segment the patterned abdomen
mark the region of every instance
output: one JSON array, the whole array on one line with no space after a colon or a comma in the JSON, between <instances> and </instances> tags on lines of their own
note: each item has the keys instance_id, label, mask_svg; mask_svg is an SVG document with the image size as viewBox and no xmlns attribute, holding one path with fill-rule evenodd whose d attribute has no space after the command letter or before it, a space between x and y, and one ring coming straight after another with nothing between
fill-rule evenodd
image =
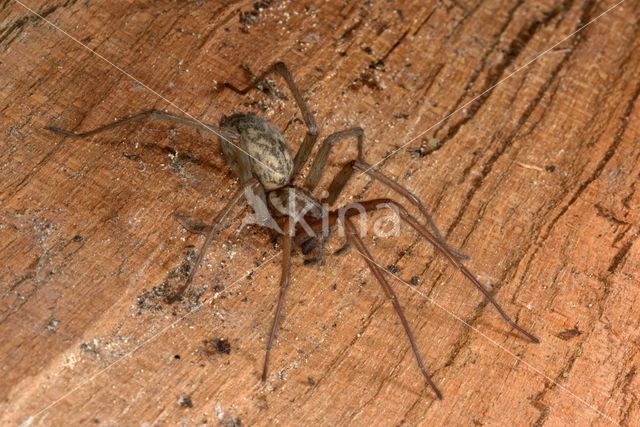
<instances>
[{"instance_id":1,"label":"patterned abdomen","mask_svg":"<svg viewBox=\"0 0 640 427\"><path fill-rule=\"evenodd\" d=\"M253 176L258 179L267 191L279 188L289 183L293 169L293 162L291 153L280 131L270 122L251 113L243 113L223 117L220 122L221 129L239 134L245 149L251 157L250 162ZM227 141L220 139L221 147L227 163L236 175L241 176L238 158L238 150Z\"/></svg>"}]
</instances>

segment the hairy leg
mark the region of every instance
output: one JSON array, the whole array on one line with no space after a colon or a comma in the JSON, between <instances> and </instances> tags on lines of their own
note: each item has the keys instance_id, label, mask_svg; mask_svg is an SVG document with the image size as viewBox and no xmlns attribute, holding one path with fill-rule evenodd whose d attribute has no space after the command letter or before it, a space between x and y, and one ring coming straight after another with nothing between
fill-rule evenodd
<instances>
[{"instance_id":1,"label":"hairy leg","mask_svg":"<svg viewBox=\"0 0 640 427\"><path fill-rule=\"evenodd\" d=\"M193 225L193 221L189 220L183 215L179 216L178 219L188 231L201 233L206 232L206 237L186 280L167 301L170 303L181 300L186 289L188 288L198 272L200 266L209 247L223 226L225 218L236 205L242 197L244 193L244 188L239 188L234 194L231 199L216 215L209 226L205 228L200 224L199 231L192 230ZM257 184L251 184L254 186Z\"/></svg>"},{"instance_id":2,"label":"hairy leg","mask_svg":"<svg viewBox=\"0 0 640 427\"><path fill-rule=\"evenodd\" d=\"M437 238L434 233L420 223L416 218L409 214L405 207L391 199L374 199L348 205L328 213L328 217L326 221L330 224L334 224L344 218L348 218L360 214L361 210L355 209L357 206L363 208L365 212L391 208L398 213L403 220L428 241L456 267L489 301L496 309L507 324L529 339L532 343L540 343L539 339L516 323L510 317L498 303L493 296L467 268L461 263L459 259L449 248L449 247ZM321 220L307 222L308 226L313 229L319 229L323 227L323 221Z\"/></svg>"},{"instance_id":3,"label":"hairy leg","mask_svg":"<svg viewBox=\"0 0 640 427\"><path fill-rule=\"evenodd\" d=\"M383 184L407 200L418 209L437 238L446 246L446 241L429 212L418 197L405 187L382 173L375 170L365 161L363 152L364 132L362 128L356 127L340 131L330 135L323 141L322 145L315 158L306 181L307 188L312 191L316 187L325 168L332 148L339 142L351 137L355 137L357 142L357 159L346 163L333 179L328 188L329 195L326 200L329 205L333 205L352 176L354 171L358 170ZM458 250L448 247L461 261L469 258Z\"/></svg>"},{"instance_id":4,"label":"hairy leg","mask_svg":"<svg viewBox=\"0 0 640 427\"><path fill-rule=\"evenodd\" d=\"M220 129L216 126L203 123L197 120L187 117L179 116L156 109L151 109L136 114L126 118L120 119L108 124L83 132L77 132L66 130L51 126L45 128L50 131L64 136L81 138L90 136L125 125L147 119L152 119L162 121L166 121L206 131L211 132L231 142L236 143L239 139L238 135Z\"/></svg>"},{"instance_id":5,"label":"hairy leg","mask_svg":"<svg viewBox=\"0 0 640 427\"><path fill-rule=\"evenodd\" d=\"M206 239L184 284L169 298L169 302L180 300L198 271L204 256L213 240L222 227L223 219L238 202L244 194L250 204L257 198L264 197L264 190L252 176L252 171L249 156L244 144L237 134L222 130L218 128L187 117L179 116L155 109L151 109L84 132L75 132L50 126L46 128L53 132L64 136L80 138L87 137L125 125L147 119L152 119L171 122L210 132L215 134L231 143L238 152L239 176L242 187L236 192L228 203L214 218L210 226L203 226L203 224L197 224L184 215L177 215L178 219L188 231L206 235Z\"/></svg>"},{"instance_id":6,"label":"hairy leg","mask_svg":"<svg viewBox=\"0 0 640 427\"><path fill-rule=\"evenodd\" d=\"M358 160L363 160L363 145L364 133L363 129L359 127L356 127L333 133L323 140L320 148L313 162L306 180L306 187L312 192L318 184L332 148L339 142L345 139L353 137L357 138L357 147L358 151L357 156Z\"/></svg>"},{"instance_id":7,"label":"hairy leg","mask_svg":"<svg viewBox=\"0 0 640 427\"><path fill-rule=\"evenodd\" d=\"M432 388L438 399L442 399L442 394L435 384L426 369L416 343L411 329L396 295L392 288L385 278L383 271L374 259L363 242L350 219L346 217L345 222L347 232L350 236L355 246L366 262L369 268L380 284L386 295L391 301L397 314L400 319L411 346L419 368L429 386Z\"/></svg>"},{"instance_id":8,"label":"hairy leg","mask_svg":"<svg viewBox=\"0 0 640 427\"><path fill-rule=\"evenodd\" d=\"M283 252L280 285L280 291L275 313L266 349L265 357L261 379L266 382L268 374L268 368L271 350L276 337L285 303L287 291L289 286L290 278L291 259L292 239L288 216L284 222L283 228L284 233L283 246Z\"/></svg>"}]
</instances>

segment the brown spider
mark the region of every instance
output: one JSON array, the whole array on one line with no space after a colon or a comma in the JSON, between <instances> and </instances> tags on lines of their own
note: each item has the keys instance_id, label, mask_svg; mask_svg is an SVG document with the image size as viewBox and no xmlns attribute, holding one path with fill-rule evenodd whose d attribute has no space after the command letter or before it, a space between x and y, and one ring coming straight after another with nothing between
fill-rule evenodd
<instances>
[{"instance_id":1,"label":"brown spider","mask_svg":"<svg viewBox=\"0 0 640 427\"><path fill-rule=\"evenodd\" d=\"M539 339L518 325L507 315L490 293L462 263L466 257L448 246L422 202L405 187L374 169L365 161L363 151L364 131L359 126L334 133L325 138L311 166L304 188L293 185L292 181L309 157L318 135L316 122L285 64L277 61L242 91L229 84L224 86L243 96L271 73L277 73L285 80L302 114L307 132L294 158L281 133L272 123L251 113L235 114L221 119L219 126L207 125L193 119L152 109L85 132L72 132L53 127L47 129L61 135L72 137L87 137L126 124L147 118L168 121L212 132L218 135L226 163L238 177L241 185L227 204L207 227L195 226L195 221L185 217L178 219L190 231L205 234L206 238L187 279L176 292L171 302L179 300L197 273L208 247L223 226L223 218L239 201L243 195L254 211L259 224L283 229L283 254L279 296L267 346L262 375L263 382L267 377L270 352L277 333L289 283L292 246L297 245L305 255L318 247L318 260L322 262L324 243L329 236L325 226L346 225L347 244L353 243L382 287L385 294L390 299L407 335L421 373L438 398L442 399L442 394L432 380L424 365L412 332L395 293L386 279L382 268L375 262L350 219L354 215L383 208L391 208L412 228L431 243L478 288L495 307L506 322L532 342L539 343ZM428 227L422 224L400 204L390 199L377 199L359 202L360 210L352 209L353 204L329 212L324 206L332 206L356 169L385 185L416 207L424 218ZM357 158L345 163L329 185L327 197L320 200L311 195L316 188L333 146L346 138L355 138L357 142ZM308 225L304 231L299 225L304 221ZM323 233L315 233L322 228Z\"/></svg>"}]
</instances>

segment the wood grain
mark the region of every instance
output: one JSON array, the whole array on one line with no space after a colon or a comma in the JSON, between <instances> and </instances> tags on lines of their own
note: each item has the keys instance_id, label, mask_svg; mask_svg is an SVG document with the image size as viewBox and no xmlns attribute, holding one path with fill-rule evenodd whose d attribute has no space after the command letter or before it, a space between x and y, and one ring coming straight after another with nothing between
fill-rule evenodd
<instances>
[{"instance_id":1,"label":"wood grain","mask_svg":"<svg viewBox=\"0 0 640 427\"><path fill-rule=\"evenodd\" d=\"M640 277L640 193L637 189L640 173L640 2L627 0L582 30L582 26L616 4L614 0L284 1L24 1L39 17L12 0L0 4L0 102L2 129L0 157L0 418L4 425L130 424L313 425L638 425L640 421ZM290 293L267 384L258 379L278 289L280 252L268 232L250 227L238 232L242 216L239 209L182 304L166 305L162 295L180 283L202 239L183 230L174 216L177 211L211 219L237 185L223 162L215 137L163 123L145 122L83 140L69 140L43 130L48 125L83 130L153 107L179 113L180 109L210 124L237 111L257 111L278 125L295 148L306 131L287 89L276 79L279 92L239 95L218 90L220 82L247 83L246 67L256 74L278 59L288 63L316 116L322 136L358 124L366 131L366 158L421 196L452 244L472 256L468 263L508 311L543 340L535 346L514 335L476 290L415 234L403 229L398 238L367 240L382 265L395 265L402 279L416 287L393 281L427 364L446 398L438 402L424 383L394 310L355 251L328 258L326 266L305 266L295 254ZM341 202L390 195L378 184L361 175L350 184ZM346 145L337 149L322 183L356 152ZM540 54L579 29L576 33L534 61Z\"/></svg>"}]
</instances>

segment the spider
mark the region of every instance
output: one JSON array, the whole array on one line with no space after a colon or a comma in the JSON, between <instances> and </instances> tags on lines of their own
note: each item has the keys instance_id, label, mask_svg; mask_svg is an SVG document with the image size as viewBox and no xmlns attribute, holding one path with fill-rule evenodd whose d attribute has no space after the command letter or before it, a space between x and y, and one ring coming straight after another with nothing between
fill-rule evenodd
<instances>
[{"instance_id":1,"label":"spider","mask_svg":"<svg viewBox=\"0 0 640 427\"><path fill-rule=\"evenodd\" d=\"M211 132L218 135L225 162L238 178L240 185L226 205L217 214L208 227L188 217L177 218L186 229L206 236L187 279L176 291L170 302L179 300L196 275L208 248L223 227L223 220L243 197L254 210L255 217L260 225L281 229L283 251L279 294L266 348L261 380L267 380L271 350L279 328L289 283L292 251L296 246L304 255L316 250L317 256L312 262L324 262L324 243L329 237L331 228L338 224L346 229L346 244L339 252L353 244L381 286L384 293L391 302L403 326L421 374L438 399L444 397L426 369L411 329L396 294L385 277L385 272L374 259L350 218L361 213L383 209L393 209L401 219L445 256L488 300L497 310L505 322L533 343L540 343L537 338L513 321L497 302L492 295L462 263L468 257L449 247L420 199L399 183L373 168L364 158L364 130L358 126L333 133L324 139L311 165L303 187L292 183L307 161L318 138L318 128L314 117L284 62L275 62L243 89L239 89L228 83L223 86L243 96L253 89L270 74L276 74L284 79L302 115L307 132L294 157L282 134L271 122L252 113L240 113L222 117L219 126L208 125L194 119L153 109L83 132L69 131L54 127L46 127L52 132L69 137L88 137L124 125L146 119L166 121ZM416 208L424 219L424 225L400 203L392 199L376 199L359 202L359 209L353 209L354 203L330 211L323 207L333 205L356 170L387 187ZM329 185L326 197L317 198L313 195L333 147L342 141L355 139L357 146L357 158L344 163ZM308 226L304 229L300 226L304 222Z\"/></svg>"}]
</instances>

